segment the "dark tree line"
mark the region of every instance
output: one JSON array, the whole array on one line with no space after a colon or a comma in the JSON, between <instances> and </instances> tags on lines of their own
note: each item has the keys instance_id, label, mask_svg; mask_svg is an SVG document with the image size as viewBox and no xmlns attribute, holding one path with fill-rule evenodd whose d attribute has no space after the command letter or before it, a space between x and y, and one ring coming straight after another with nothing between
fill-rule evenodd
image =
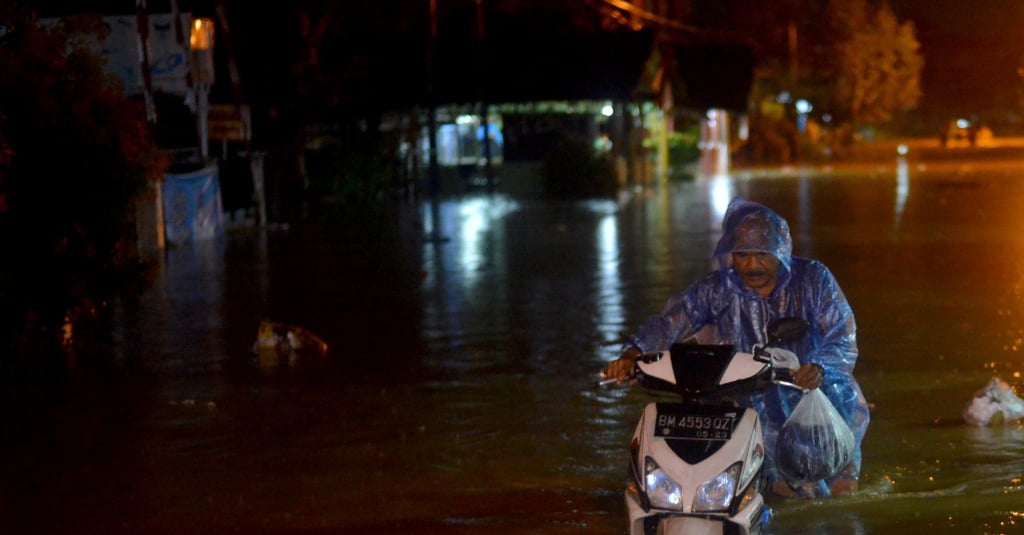
<instances>
[{"instance_id":1,"label":"dark tree line","mask_svg":"<svg viewBox=\"0 0 1024 535\"><path fill-rule=\"evenodd\" d=\"M134 200L151 182L161 179L165 158L153 142L140 105L126 98L119 81L106 73L98 58L77 44L61 27L40 29L31 11L0 3L0 61L5 75L0 78L0 240L6 251L0 258L0 362L5 378L62 366L62 348L73 324L95 316L113 298L143 276L143 266L135 247Z\"/></svg>"}]
</instances>

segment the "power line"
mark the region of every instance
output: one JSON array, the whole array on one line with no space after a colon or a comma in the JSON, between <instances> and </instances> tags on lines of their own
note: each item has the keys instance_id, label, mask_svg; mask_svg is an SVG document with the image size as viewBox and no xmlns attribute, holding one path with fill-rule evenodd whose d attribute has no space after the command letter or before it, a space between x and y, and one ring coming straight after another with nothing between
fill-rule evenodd
<instances>
[{"instance_id":1,"label":"power line","mask_svg":"<svg viewBox=\"0 0 1024 535\"><path fill-rule=\"evenodd\" d=\"M689 33L704 36L714 36L735 39L747 40L748 36L744 33L732 31L712 30L687 24L658 15L635 5L627 0L600 0L604 3L614 8L622 10L654 24L664 27Z\"/></svg>"}]
</instances>

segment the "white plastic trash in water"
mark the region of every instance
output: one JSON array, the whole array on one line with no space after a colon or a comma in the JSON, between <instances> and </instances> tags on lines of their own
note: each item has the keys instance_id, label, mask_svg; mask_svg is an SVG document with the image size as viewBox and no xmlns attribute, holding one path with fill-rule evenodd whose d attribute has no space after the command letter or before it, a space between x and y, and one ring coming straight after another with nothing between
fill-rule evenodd
<instances>
[{"instance_id":1,"label":"white plastic trash in water","mask_svg":"<svg viewBox=\"0 0 1024 535\"><path fill-rule=\"evenodd\" d=\"M981 427L1014 423L1024 417L1024 401L1017 396L1012 386L998 378L993 378L984 389L979 390L963 410L963 418L968 424Z\"/></svg>"}]
</instances>

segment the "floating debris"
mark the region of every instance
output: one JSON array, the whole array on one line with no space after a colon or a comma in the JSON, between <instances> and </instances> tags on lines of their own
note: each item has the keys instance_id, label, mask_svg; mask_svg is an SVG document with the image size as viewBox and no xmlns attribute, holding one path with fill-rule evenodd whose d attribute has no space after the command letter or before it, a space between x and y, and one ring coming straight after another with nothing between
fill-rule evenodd
<instances>
[{"instance_id":1,"label":"floating debris","mask_svg":"<svg viewBox=\"0 0 1024 535\"><path fill-rule=\"evenodd\" d=\"M313 357L325 357L328 349L327 343L322 339L305 328L282 323L267 321L261 321L259 325L257 339L254 345L254 351L257 355L261 368L271 369L282 364L294 365L298 357L308 358Z\"/></svg>"},{"instance_id":2,"label":"floating debris","mask_svg":"<svg viewBox=\"0 0 1024 535\"><path fill-rule=\"evenodd\" d=\"M201 406L211 410L216 409L216 403L213 401L207 401L204 403L199 403L194 399L185 399L181 400L170 400L168 404L172 406L191 407Z\"/></svg>"},{"instance_id":3,"label":"floating debris","mask_svg":"<svg viewBox=\"0 0 1024 535\"><path fill-rule=\"evenodd\" d=\"M968 424L981 427L997 425L1013 424L1024 417L1024 401L1017 396L1012 386L998 378L993 378L984 389L979 390L963 410L963 418Z\"/></svg>"}]
</instances>

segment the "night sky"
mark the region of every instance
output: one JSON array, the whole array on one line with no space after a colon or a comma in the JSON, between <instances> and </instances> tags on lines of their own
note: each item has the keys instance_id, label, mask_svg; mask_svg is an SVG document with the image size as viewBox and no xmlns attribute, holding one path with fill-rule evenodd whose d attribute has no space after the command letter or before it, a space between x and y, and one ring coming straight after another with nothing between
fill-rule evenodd
<instances>
[{"instance_id":1,"label":"night sky","mask_svg":"<svg viewBox=\"0 0 1024 535\"><path fill-rule=\"evenodd\" d=\"M1024 2L1016 0L888 0L901 20L913 21L925 61L922 77L923 96L917 111L923 116L932 117L978 115L999 132L1000 127L1006 128L1010 123L1006 117L1021 108L1017 98L1018 87L1023 87L1017 78L1016 70L1024 51ZM122 0L38 0L37 4L48 5L64 10L85 4L92 6L103 5L134 6L133 2ZM162 0L151 0L151 11L159 11ZM189 4L206 5L208 2L183 0L183 9Z\"/></svg>"},{"instance_id":2,"label":"night sky","mask_svg":"<svg viewBox=\"0 0 1024 535\"><path fill-rule=\"evenodd\" d=\"M889 0L900 19L912 21L915 25L925 61L922 83L924 94L920 107L920 111L956 115L979 114L985 121L996 125L1006 120L1001 110L1018 111L1016 67L1024 51L1024 3L1017 0L991 0L975 1L953 0Z\"/></svg>"}]
</instances>

